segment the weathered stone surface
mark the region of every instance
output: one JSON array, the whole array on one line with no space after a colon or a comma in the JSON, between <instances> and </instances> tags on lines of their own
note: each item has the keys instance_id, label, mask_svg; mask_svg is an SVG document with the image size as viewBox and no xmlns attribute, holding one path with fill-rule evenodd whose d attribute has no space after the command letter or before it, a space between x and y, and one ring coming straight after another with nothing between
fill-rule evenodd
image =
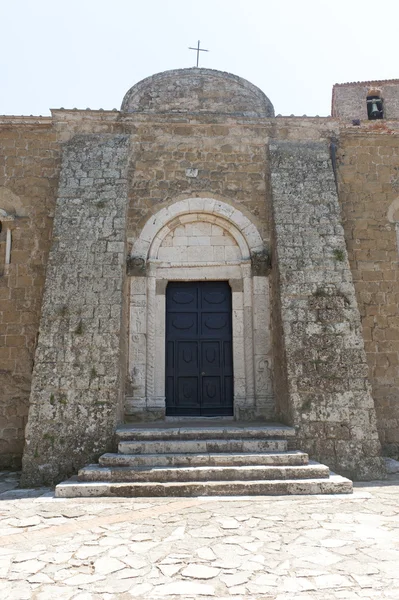
<instances>
[{"instance_id":1,"label":"weathered stone surface","mask_svg":"<svg viewBox=\"0 0 399 600\"><path fill-rule=\"evenodd\" d=\"M219 598L241 596L245 598L271 596L282 600L362 598L396 598L399 587L397 564L399 558L398 525L398 479L389 483L356 484L353 495L232 498L208 497L182 498L103 498L95 501L79 498L66 501L39 494L33 501L10 500L1 495L0 536L0 591L3 598L19 600L51 600L55 598L70 600L107 600L110 593L122 598L167 597L197 598L210 593ZM42 521L38 528L25 531L8 523L11 516L20 522L36 516ZM45 516L49 513L61 519L66 506L78 515L63 523L54 524ZM107 574L95 573L95 564L107 566L108 561L113 569ZM222 527L231 521L239 523L239 528L226 530ZM196 578L204 574L211 579Z\"/></svg>"},{"instance_id":2,"label":"weathered stone surface","mask_svg":"<svg viewBox=\"0 0 399 600\"><path fill-rule=\"evenodd\" d=\"M60 165L60 149L48 118L39 122L34 119L27 119L25 125L17 124L13 127L0 122L0 324L0 468L20 468L24 441L24 432L28 414L32 367L39 321L46 266L50 244L52 220ZM11 245L10 263L5 265L7 230L9 230ZM3 214L11 215L5 220Z\"/></svg>"},{"instance_id":3,"label":"weathered stone surface","mask_svg":"<svg viewBox=\"0 0 399 600\"><path fill-rule=\"evenodd\" d=\"M195 482L144 483L140 482L131 483L78 482L73 478L57 485L56 494L58 498L99 497L134 497L203 496L211 496L215 495L226 496L242 495L246 496L259 495L302 495L325 494L352 494L352 481L337 475L332 475L328 478L292 480L239 481L225 482L221 481Z\"/></svg>"},{"instance_id":4,"label":"weathered stone surface","mask_svg":"<svg viewBox=\"0 0 399 600\"><path fill-rule=\"evenodd\" d=\"M196 441L194 425L178 428L158 425L146 430L140 427L123 427L118 430L118 437L122 439L118 448L124 450L138 443L140 452L136 454L105 454L101 465L90 465L80 470L77 477L58 485L55 492L59 497L115 495L126 496L156 496L169 494L181 496L202 495L256 494L331 493L351 493L351 481L330 476L329 467L308 461L307 454L298 453L301 462L297 462L297 453L259 451L256 456L242 451L246 449L245 443L254 444L263 448L266 441L286 444L286 440L275 438L278 432L292 434L293 430L284 426L270 425L252 427L229 425L198 428L200 441ZM239 529L240 525L236 519L221 519L221 529ZM171 534L171 540L184 536L184 527L179 527ZM203 537L214 537L214 532L205 528L197 533ZM204 452L209 444L212 448L212 453L208 458L205 452L198 456L198 443ZM152 539L145 534L137 534L131 539L141 541ZM170 449L174 449L177 465L169 464ZM224 460L220 466L215 458L222 453ZM237 455L234 451L235 444L239 444L241 452ZM230 435L241 436L241 440L229 439ZM221 439L212 440L212 435L219 435ZM133 441L140 434L141 442ZM194 459L190 465L191 455Z\"/></svg>"},{"instance_id":5,"label":"weathered stone surface","mask_svg":"<svg viewBox=\"0 0 399 600\"><path fill-rule=\"evenodd\" d=\"M254 252L251 256L251 260L252 272L254 276L265 276L270 273L271 265L271 259L270 252L264 251L262 252Z\"/></svg>"},{"instance_id":6,"label":"weathered stone surface","mask_svg":"<svg viewBox=\"0 0 399 600\"><path fill-rule=\"evenodd\" d=\"M246 80L229 73L208 69L191 68L167 71L149 77L134 85L127 93L122 101L121 111L129 113L140 112L216 113L251 116L274 117L274 110L270 101L261 90Z\"/></svg>"},{"instance_id":7,"label":"weathered stone surface","mask_svg":"<svg viewBox=\"0 0 399 600\"><path fill-rule=\"evenodd\" d=\"M178 453L156 454L144 455L146 454L135 455L111 453L106 453L99 458L99 462L100 466L138 467L195 466L208 466L272 465L300 465L307 464L308 460L308 455L299 451L286 452L288 451L274 452L264 452L250 453L246 452L242 453L218 453L186 454Z\"/></svg>"},{"instance_id":8,"label":"weathered stone surface","mask_svg":"<svg viewBox=\"0 0 399 600\"><path fill-rule=\"evenodd\" d=\"M347 256L343 229L340 222L340 212L334 177L327 147L322 143L273 142L270 147L274 223L276 240L275 267L278 272L282 333L285 361L283 379L276 393L286 396L284 418L298 426L298 445L315 458L328 464L332 469L354 478L371 479L380 476L383 472L376 422L361 331L360 318Z\"/></svg>"},{"instance_id":9,"label":"weathered stone surface","mask_svg":"<svg viewBox=\"0 0 399 600\"><path fill-rule=\"evenodd\" d=\"M228 466L222 467L200 466L167 468L163 467L136 468L112 466L107 468L91 465L80 470L78 475L79 481L98 481L123 482L136 481L147 482L151 481L162 482L185 481L222 481L255 480L295 479L310 478L329 478L329 468L316 462L307 465L293 466L267 466L259 465L253 466L245 464L241 466Z\"/></svg>"},{"instance_id":10,"label":"weathered stone surface","mask_svg":"<svg viewBox=\"0 0 399 600\"><path fill-rule=\"evenodd\" d=\"M185 597L196 596L214 596L215 592L214 587L208 584L202 584L193 582L179 581L181 582L176 582L160 585L153 591L156 596L181 596Z\"/></svg>"},{"instance_id":11,"label":"weathered stone surface","mask_svg":"<svg viewBox=\"0 0 399 600\"><path fill-rule=\"evenodd\" d=\"M384 458L384 461L386 468L388 474L399 474L399 461L389 458Z\"/></svg>"},{"instance_id":12,"label":"weathered stone surface","mask_svg":"<svg viewBox=\"0 0 399 600\"><path fill-rule=\"evenodd\" d=\"M37 485L57 481L103 451L112 448L113 435L121 405L122 365L121 342L123 286L125 255L126 169L129 140L127 136L89 136L76 136L64 149L63 162L54 222L54 239L49 258L38 345L36 353L24 458L23 485Z\"/></svg>"},{"instance_id":13,"label":"weathered stone surface","mask_svg":"<svg viewBox=\"0 0 399 600\"><path fill-rule=\"evenodd\" d=\"M187 567L181 572L182 576L195 579L211 579L215 577L220 573L220 569L204 565L196 564L192 564Z\"/></svg>"},{"instance_id":14,"label":"weathered stone surface","mask_svg":"<svg viewBox=\"0 0 399 600\"><path fill-rule=\"evenodd\" d=\"M312 299L285 306L293 337L309 337L309 348L294 350L301 356L297 367L298 395L308 394L304 407L318 407L302 414L301 430L312 443L308 448L315 458L337 457L336 466L354 442L354 457L360 451L376 458L379 451L378 439L368 433L377 429L386 455L399 458L399 405L397 401L399 352L397 301L398 222L399 218L397 159L399 148L398 81L368 82L335 86L332 118L274 117L270 103L258 89L236 76L205 69L186 69L157 75L137 84L127 93L123 112L54 110L51 117L0 117L0 219L9 213L13 219L3 222L0 241L0 466L20 466L28 410L33 362L38 359L44 344L58 348L57 356L48 351L35 370L34 396L46 389L68 389L69 401L82 405L73 417L78 430L87 426L86 407L96 405L101 414L113 397L115 378L98 371L82 344L85 335L78 333L92 318L102 328L116 328L128 290L112 289L116 265L109 261L110 253L119 254L127 241L128 252L149 221L153 226L159 212L168 213L175 232L173 212L179 202L188 202L186 214L215 218L210 207L223 204L224 219L253 241L248 222L260 233L262 251L251 251L251 293L240 275L225 266L217 275L205 265L206 277L229 279L233 290L236 376L236 417L275 419L275 409L293 420L281 372L285 359L279 270L269 270L265 249L275 265L282 236L291 240L282 285L304 286L307 299L312 276ZM151 242L145 239L134 259L124 259L120 268L145 287L132 292L130 309L131 339L128 377L119 386L126 385L126 418L156 420L165 416L161 369L155 369L154 394L147 399L147 362L146 303L147 265L143 257ZM300 142L306 154L290 166L299 196L307 189L313 214L300 212L293 201L280 216L288 227L270 240L272 203L268 143ZM47 261L63 151L68 161L68 141L80 134L106 143L120 134L126 137L126 155L120 165L90 162L76 154L62 203L58 201L52 257ZM205 245L203 250L193 249L182 234L165 238L161 254L178 255L181 263L167 278L188 278L187 261L180 249L205 264L205 257L235 262L236 247ZM61 446L61 423L67 412L63 394L58 398L45 398L39 420L46 424L41 432L42 464L50 464L53 441ZM46 298L41 316L50 322L34 359L46 265L50 284L58 271L67 294L81 280L72 303L88 301L80 317L68 315L62 294L50 299L54 314ZM383 96L385 120L352 126L351 119L366 116L365 96L374 84ZM376 412L374 418L370 393L364 388L365 366L362 350L356 345L329 352L330 336L336 340L363 337ZM329 197L333 185L326 150L332 136L336 144L335 166L341 215ZM347 262L341 271L342 245L346 245L363 331L346 289ZM315 170L306 157L307 141L326 144ZM5 265L6 225L12 228L11 264ZM161 286L167 280L155 281L155 315L162 311ZM352 384L346 371L333 378L345 349ZM126 199L106 197L125 179ZM83 463L58 449L71 471ZM88 441L97 435L88 428L87 442L96 455L106 446ZM327 287L318 283L320 261L330 276ZM109 344L112 355L124 340L111 332ZM165 347L158 318L153 346ZM57 365L73 364L74 399L70 377ZM96 300L104 293L113 300L111 311ZM251 335L242 335L251 320L248 298L253 296ZM323 408L318 403L319 389L329 401ZM74 443L75 455L91 454ZM198 246L212 236L196 234ZM101 378L101 389L111 391L107 397L96 392ZM286 178L286 163L276 170ZM309 390L309 380L317 392L314 398ZM342 331L345 322L357 330ZM255 386L246 385L252 372ZM370 477L376 464L361 476ZM281 391L275 399L273 384ZM103 228L94 249L92 242Z\"/></svg>"},{"instance_id":15,"label":"weathered stone surface","mask_svg":"<svg viewBox=\"0 0 399 600\"><path fill-rule=\"evenodd\" d=\"M127 275L131 276L140 277L144 277L146 274L146 265L145 260L141 257L128 256L126 263L126 269Z\"/></svg>"},{"instance_id":16,"label":"weathered stone surface","mask_svg":"<svg viewBox=\"0 0 399 600\"><path fill-rule=\"evenodd\" d=\"M398 204L399 181L396 169L399 149L399 136L389 134L390 140L373 128L374 123L369 123L370 131L363 124L356 137L345 131L340 137L337 157L339 176L339 194L348 252L362 323L362 330L376 411L377 425L384 454L399 459L399 407L398 398L399 376L399 341L398 337L399 319L397 300L398 223L399 219ZM386 121L379 121L384 131Z\"/></svg>"},{"instance_id":17,"label":"weathered stone surface","mask_svg":"<svg viewBox=\"0 0 399 600\"><path fill-rule=\"evenodd\" d=\"M115 558L111 557L105 557L99 559L95 561L94 565L95 573L101 575L107 575L118 571L125 568L125 564L119 560Z\"/></svg>"},{"instance_id":18,"label":"weathered stone surface","mask_svg":"<svg viewBox=\"0 0 399 600\"><path fill-rule=\"evenodd\" d=\"M332 112L333 116L350 121L354 119L368 120L366 99L370 92L373 95L379 95L383 102L384 119L399 119L399 80L389 80L387 81L381 81L355 82L343 84L336 84L333 89L332 108Z\"/></svg>"},{"instance_id":19,"label":"weathered stone surface","mask_svg":"<svg viewBox=\"0 0 399 600\"><path fill-rule=\"evenodd\" d=\"M157 440L193 440L222 439L226 440L233 439L258 439L281 438L295 438L295 428L275 423L271 423L260 425L258 423L232 422L225 424L211 425L203 421L192 421L191 424L176 425L159 422L152 425L148 424L140 426L134 425L127 425L120 427L116 430L116 437L118 441L129 440L133 440L137 441L142 440L152 441Z\"/></svg>"},{"instance_id":20,"label":"weathered stone surface","mask_svg":"<svg viewBox=\"0 0 399 600\"><path fill-rule=\"evenodd\" d=\"M221 452L227 453L234 452L254 452L277 451L284 451L288 448L286 440L282 440L269 439L262 440L234 439L228 440L212 439L196 441L192 440L176 440L142 441L138 442L132 441L123 441L119 443L118 448L120 453L125 454L153 454L174 453L196 453L210 452L208 453Z\"/></svg>"}]
</instances>

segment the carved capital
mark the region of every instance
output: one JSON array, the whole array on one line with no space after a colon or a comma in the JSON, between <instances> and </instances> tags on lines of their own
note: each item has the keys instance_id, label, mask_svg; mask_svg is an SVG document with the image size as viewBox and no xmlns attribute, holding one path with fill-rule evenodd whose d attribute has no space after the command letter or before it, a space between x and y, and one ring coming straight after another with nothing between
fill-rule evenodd
<instances>
[{"instance_id":1,"label":"carved capital","mask_svg":"<svg viewBox=\"0 0 399 600\"><path fill-rule=\"evenodd\" d=\"M265 249L259 252L255 252L251 254L251 260L252 276L266 276L270 273L271 267L271 257L269 249L265 248Z\"/></svg>"},{"instance_id":2,"label":"carved capital","mask_svg":"<svg viewBox=\"0 0 399 600\"><path fill-rule=\"evenodd\" d=\"M126 262L126 271L128 276L134 276L139 277L146 276L146 261L144 258L136 256L128 256Z\"/></svg>"}]
</instances>

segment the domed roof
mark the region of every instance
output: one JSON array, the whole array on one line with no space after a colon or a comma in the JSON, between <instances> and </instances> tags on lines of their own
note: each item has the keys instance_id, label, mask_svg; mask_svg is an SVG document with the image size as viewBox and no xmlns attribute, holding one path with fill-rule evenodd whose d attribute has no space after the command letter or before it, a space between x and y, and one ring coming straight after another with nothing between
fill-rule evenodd
<instances>
[{"instance_id":1,"label":"domed roof","mask_svg":"<svg viewBox=\"0 0 399 600\"><path fill-rule=\"evenodd\" d=\"M171 113L212 113L254 117L274 117L274 108L270 101L261 90L243 78L221 71L194 67L194 68L165 71L147 78L133 86L126 94L122 102L121 111L125 113Z\"/></svg>"}]
</instances>

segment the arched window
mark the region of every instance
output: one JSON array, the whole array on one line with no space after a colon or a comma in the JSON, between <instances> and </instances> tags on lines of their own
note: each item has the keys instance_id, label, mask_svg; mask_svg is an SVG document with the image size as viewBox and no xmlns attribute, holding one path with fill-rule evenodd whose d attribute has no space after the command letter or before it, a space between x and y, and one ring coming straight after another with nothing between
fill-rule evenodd
<instances>
[{"instance_id":1,"label":"arched window","mask_svg":"<svg viewBox=\"0 0 399 600\"><path fill-rule=\"evenodd\" d=\"M372 89L368 93L366 98L368 119L371 120L384 119L383 112L383 101L380 90Z\"/></svg>"}]
</instances>

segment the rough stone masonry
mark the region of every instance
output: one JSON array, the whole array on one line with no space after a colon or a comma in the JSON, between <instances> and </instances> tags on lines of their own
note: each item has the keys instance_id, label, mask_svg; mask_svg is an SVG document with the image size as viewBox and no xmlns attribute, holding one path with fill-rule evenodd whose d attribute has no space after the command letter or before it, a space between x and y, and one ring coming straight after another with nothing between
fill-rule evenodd
<instances>
[{"instance_id":1,"label":"rough stone masonry","mask_svg":"<svg viewBox=\"0 0 399 600\"><path fill-rule=\"evenodd\" d=\"M281 305L282 335L286 359L285 370L288 414L282 415L298 425L298 444L319 460L328 462L329 466L351 477L366 479L376 479L381 473L380 447L370 386L367 379L368 371L355 292L348 261L334 176L328 148L324 142L275 142L270 145L274 221L276 241L275 266L279 274Z\"/></svg>"},{"instance_id":2,"label":"rough stone masonry","mask_svg":"<svg viewBox=\"0 0 399 600\"><path fill-rule=\"evenodd\" d=\"M52 482L65 472L72 472L93 455L110 447L118 413L114 406L122 406L119 394L122 366L121 326L123 303L123 267L125 260L126 184L126 169L129 140L127 136L104 136L82 135L76 137L64 147L60 183L54 222L53 244L48 261L39 340L35 358L30 407L30 418L26 433L26 447L23 466L23 485L35 484L38 480Z\"/></svg>"},{"instance_id":3,"label":"rough stone masonry","mask_svg":"<svg viewBox=\"0 0 399 600\"><path fill-rule=\"evenodd\" d=\"M164 72L137 83L126 94L120 110L53 110L50 117L0 116L0 465L21 467L24 443L23 484L55 483L115 447L114 432L131 414L148 421L155 383L158 415L166 414L164 367L167 332L164 327L165 290L169 281L228 280L233 296L233 391L234 419L246 414L260 421L266 417L296 427L296 445L342 474L363 480L381 475L380 442L386 454L399 457L399 317L398 313L399 147L399 80L335 85L331 117L281 117L260 89L239 77L218 71L194 68ZM190 251L191 260L173 247L205 246L213 236L225 241L227 234L233 237L241 251ZM367 96L377 95L384 112L378 121L367 119ZM140 256L140 294L135 289L134 273L129 268ZM136 365L137 322L145 360ZM267 414L258 410L267 397ZM257 256L266 259L260 273Z\"/></svg>"}]
</instances>

